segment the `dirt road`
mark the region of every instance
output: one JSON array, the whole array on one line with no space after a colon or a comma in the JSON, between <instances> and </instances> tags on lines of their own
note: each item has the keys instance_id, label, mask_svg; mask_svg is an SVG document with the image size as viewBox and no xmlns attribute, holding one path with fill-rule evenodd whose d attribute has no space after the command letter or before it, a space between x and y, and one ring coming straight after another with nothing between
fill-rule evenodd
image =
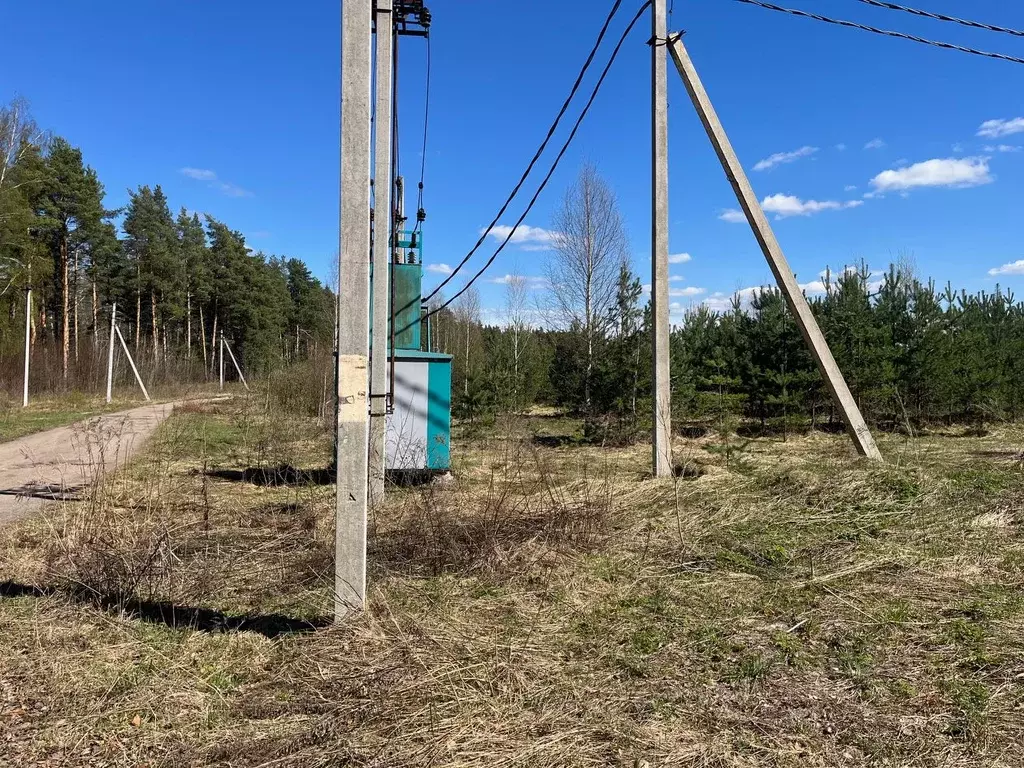
<instances>
[{"instance_id":1,"label":"dirt road","mask_svg":"<svg viewBox=\"0 0 1024 768\"><path fill-rule=\"evenodd\" d=\"M0 443L0 525L21 519L37 511L49 500L73 497L101 471L108 471L124 463L151 435L154 430L173 411L174 403L164 403L105 415L72 425L30 435L10 442Z\"/></svg>"}]
</instances>

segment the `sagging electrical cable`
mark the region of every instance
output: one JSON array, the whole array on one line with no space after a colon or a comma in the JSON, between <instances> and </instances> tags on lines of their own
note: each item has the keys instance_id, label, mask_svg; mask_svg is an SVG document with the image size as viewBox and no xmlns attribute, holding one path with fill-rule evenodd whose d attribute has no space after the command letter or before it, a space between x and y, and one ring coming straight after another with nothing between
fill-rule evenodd
<instances>
[{"instance_id":1,"label":"sagging electrical cable","mask_svg":"<svg viewBox=\"0 0 1024 768\"><path fill-rule=\"evenodd\" d=\"M606 35L611 24L621 5L622 0L616 0L604 23L592 48L569 93L544 139L516 185L492 221L484 230L479 239L473 247L446 278L425 298L423 302L428 302L446 286L484 243L521 189L552 138L580 87Z\"/></svg>"},{"instance_id":2,"label":"sagging electrical cable","mask_svg":"<svg viewBox=\"0 0 1024 768\"><path fill-rule=\"evenodd\" d=\"M622 34L580 115L542 182L520 217L499 246L479 271L455 294L438 307L430 311L423 319L429 318L446 308L467 291L484 273L511 240L518 228L523 222L541 195L568 149L597 96L623 45L636 24L651 5L651 0L647 0L639 9Z\"/></svg>"}]
</instances>

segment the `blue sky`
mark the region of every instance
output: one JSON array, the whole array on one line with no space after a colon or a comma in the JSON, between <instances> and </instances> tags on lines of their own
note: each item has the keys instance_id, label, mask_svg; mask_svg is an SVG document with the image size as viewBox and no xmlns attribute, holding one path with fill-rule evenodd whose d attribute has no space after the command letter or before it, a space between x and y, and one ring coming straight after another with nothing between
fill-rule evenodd
<instances>
[{"instance_id":1,"label":"blue sky","mask_svg":"<svg viewBox=\"0 0 1024 768\"><path fill-rule=\"evenodd\" d=\"M975 290L1001 285L1024 291L1024 67L789 17L726 0L674 0L673 28L685 28L691 54L759 197L768 199L775 231L801 282L812 284L827 265L836 268L863 258L878 269L901 254L911 254L921 275ZM325 278L337 247L339 3L181 0L171 3L51 1L44 21L32 3L14 3L5 12L5 45L0 51L0 100L19 94L30 100L37 122L80 146L105 183L111 206L124 203L129 186L162 183L173 205L210 213L244 233L254 249L303 258ZM426 260L436 266L457 263L490 221L540 141L594 39L612 0L518 0L433 0L433 81L426 186ZM535 236L508 248L487 275L491 282L513 271L528 276L543 275L543 236L563 193L584 160L592 161L618 194L638 273L649 281L649 58L645 21L626 46L569 154L527 222ZM673 266L674 316L695 300L718 305L733 291L770 282L770 274L746 224L727 221L735 200L674 70L670 69L671 253L681 255ZM786 0L783 4L981 48L1024 56L1022 40L868 7L852 0ZM415 183L420 157L424 44L419 39L402 40L402 165ZM1024 29L1024 4L995 0L916 0L918 6ZM504 290L498 281L480 284L484 308L500 308ZM625 2L617 30L640 3ZM512 224L528 195L502 221ZM482 249L469 266L481 265L491 251Z\"/></svg>"}]
</instances>

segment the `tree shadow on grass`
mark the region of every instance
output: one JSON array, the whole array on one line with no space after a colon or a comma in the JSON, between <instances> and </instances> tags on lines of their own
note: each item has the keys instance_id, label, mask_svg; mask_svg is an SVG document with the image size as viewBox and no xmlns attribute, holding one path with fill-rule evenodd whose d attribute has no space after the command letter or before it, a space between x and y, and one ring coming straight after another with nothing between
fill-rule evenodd
<instances>
[{"instance_id":1,"label":"tree shadow on grass","mask_svg":"<svg viewBox=\"0 0 1024 768\"><path fill-rule=\"evenodd\" d=\"M80 493L87 487L83 485L72 486L41 483L31 483L18 487L0 490L0 495L56 501L78 501L82 500Z\"/></svg>"},{"instance_id":2,"label":"tree shadow on grass","mask_svg":"<svg viewBox=\"0 0 1024 768\"><path fill-rule=\"evenodd\" d=\"M212 469L205 472L208 477L233 482L239 482L268 487L278 486L331 485L335 483L336 471L333 467L301 469L285 464L272 467L250 467L243 469Z\"/></svg>"},{"instance_id":3,"label":"tree shadow on grass","mask_svg":"<svg viewBox=\"0 0 1024 768\"><path fill-rule=\"evenodd\" d=\"M325 617L318 617L310 620L298 619L278 614L258 614L230 615L213 609L176 605L170 602L150 601L134 599L125 601L91 594L70 592L53 587L41 587L6 581L0 583L0 598L39 597L65 597L76 603L88 605L149 623L162 624L175 629L190 629L211 633L251 631L269 638L275 638L284 635L310 632L329 626L333 621Z\"/></svg>"}]
</instances>

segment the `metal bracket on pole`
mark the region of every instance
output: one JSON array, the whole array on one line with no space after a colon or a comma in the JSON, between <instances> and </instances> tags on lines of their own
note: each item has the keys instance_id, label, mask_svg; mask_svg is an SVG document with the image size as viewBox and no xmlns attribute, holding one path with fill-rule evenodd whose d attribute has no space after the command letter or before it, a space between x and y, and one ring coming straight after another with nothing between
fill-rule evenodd
<instances>
[{"instance_id":1,"label":"metal bracket on pole","mask_svg":"<svg viewBox=\"0 0 1024 768\"><path fill-rule=\"evenodd\" d=\"M115 322L114 329L118 338L139 386L143 393L146 401L149 402L151 399L141 377L127 345L119 329Z\"/></svg>"},{"instance_id":2,"label":"metal bracket on pole","mask_svg":"<svg viewBox=\"0 0 1024 768\"><path fill-rule=\"evenodd\" d=\"M222 335L222 344L227 351L238 375L246 390L249 391L249 386L246 381L244 376L230 346Z\"/></svg>"},{"instance_id":3,"label":"metal bracket on pole","mask_svg":"<svg viewBox=\"0 0 1024 768\"><path fill-rule=\"evenodd\" d=\"M848 432L860 454L872 460L882 460L881 454L803 294L744 171L707 94L679 34L672 34L668 40L668 48L692 102L711 141L739 202L807 345L845 422Z\"/></svg>"}]
</instances>

